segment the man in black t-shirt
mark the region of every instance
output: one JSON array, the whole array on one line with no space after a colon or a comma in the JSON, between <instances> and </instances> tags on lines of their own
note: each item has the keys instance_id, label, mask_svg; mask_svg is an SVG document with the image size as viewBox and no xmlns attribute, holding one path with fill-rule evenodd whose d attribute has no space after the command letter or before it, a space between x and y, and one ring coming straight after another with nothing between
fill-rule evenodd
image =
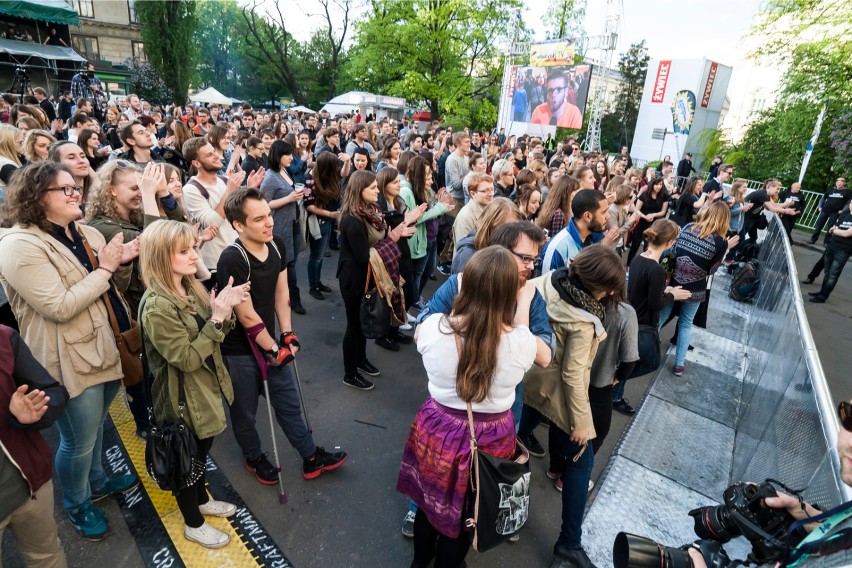
<instances>
[{"instance_id":1,"label":"man in black t-shirt","mask_svg":"<svg viewBox=\"0 0 852 568\"><path fill-rule=\"evenodd\" d=\"M808 293L812 296L810 301L816 303L824 303L828 298L836 285L838 279L852 252L852 201L850 201L847 208L839 214L835 223L828 231L830 238L827 243L822 259L824 264L825 274L822 286L820 291Z\"/></svg>"},{"instance_id":2,"label":"man in black t-shirt","mask_svg":"<svg viewBox=\"0 0 852 568\"><path fill-rule=\"evenodd\" d=\"M798 182L791 184L790 188L783 191L779 194L779 202L784 203L788 203L790 207L796 212L794 215L785 215L781 217L781 220L788 238L792 244L792 239L791 232L806 207L806 197L801 191L801 184Z\"/></svg>"},{"instance_id":3,"label":"man in black t-shirt","mask_svg":"<svg viewBox=\"0 0 852 568\"><path fill-rule=\"evenodd\" d=\"M747 203L751 203L752 207L744 213L744 223L739 235L742 243L747 237L756 243L757 239L757 232L760 227L760 219L765 218L764 209L782 215L796 215L790 203L774 203L771 198L779 194L781 183L777 178L769 178L764 183L764 188L750 193L743 199Z\"/></svg>"},{"instance_id":4,"label":"man in black t-shirt","mask_svg":"<svg viewBox=\"0 0 852 568\"><path fill-rule=\"evenodd\" d=\"M251 297L236 310L237 324L222 343L222 353L233 383L234 400L229 409L235 437L244 454L246 467L262 484L273 485L278 483L278 472L263 453L255 421L259 395L264 394L263 380L267 382L268 389L267 400L287 438L303 459L303 478L312 479L343 464L347 457L345 452L330 453L317 446L302 417L300 393L289 365L301 345L292 330L286 262L282 255L286 248L282 240L272 236L273 221L270 208L261 191L255 188L243 187L229 193L223 207L227 220L239 234L237 241L222 252L217 265L218 286L223 289L233 278L233 284L251 282ZM278 341L274 338L276 318L282 332Z\"/></svg>"},{"instance_id":5,"label":"man in black t-shirt","mask_svg":"<svg viewBox=\"0 0 852 568\"><path fill-rule=\"evenodd\" d=\"M839 177L836 182L835 187L829 189L823 196L818 207L819 214L810 243L815 245L822 230L827 224L828 228L833 226L839 214L852 197L852 191L848 187L845 177ZM828 233L826 233L824 244L828 243Z\"/></svg>"}]
</instances>

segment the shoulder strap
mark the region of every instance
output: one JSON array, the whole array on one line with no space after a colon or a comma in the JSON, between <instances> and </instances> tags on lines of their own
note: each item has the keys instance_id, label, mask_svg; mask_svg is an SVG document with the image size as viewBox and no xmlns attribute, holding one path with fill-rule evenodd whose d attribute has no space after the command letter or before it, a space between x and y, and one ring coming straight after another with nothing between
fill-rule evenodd
<instances>
[{"instance_id":1,"label":"shoulder strap","mask_svg":"<svg viewBox=\"0 0 852 568\"><path fill-rule=\"evenodd\" d=\"M227 248L232 247L236 249L240 252L244 259L246 263L248 270L247 282L251 280L251 272L250 261L247 252L241 244L237 240L233 243L229 244ZM280 252L279 255L280 258Z\"/></svg>"},{"instance_id":2,"label":"shoulder strap","mask_svg":"<svg viewBox=\"0 0 852 568\"><path fill-rule=\"evenodd\" d=\"M191 184L196 187L204 198L209 200L210 195L207 189L193 176L189 179L187 183Z\"/></svg>"},{"instance_id":3,"label":"shoulder strap","mask_svg":"<svg viewBox=\"0 0 852 568\"><path fill-rule=\"evenodd\" d=\"M118 336L120 332L116 317L109 297L107 291L101 296L106 306L111 327L114 335ZM83 232L79 231L83 244L85 250L92 266L93 271L98 268L99 265L96 257Z\"/></svg>"},{"instance_id":4,"label":"shoulder strap","mask_svg":"<svg viewBox=\"0 0 852 568\"><path fill-rule=\"evenodd\" d=\"M142 319L142 315L148 299L147 297L142 300L139 311L139 319L137 323L140 332L140 336L142 343L142 351L141 355L143 370L143 381L147 398L149 419L153 423L155 419L153 407L153 397L151 389L152 379L145 346L146 339ZM181 419L183 419L183 411L186 406L186 399L184 385L184 376L183 371L176 367L178 371L178 407Z\"/></svg>"}]
</instances>

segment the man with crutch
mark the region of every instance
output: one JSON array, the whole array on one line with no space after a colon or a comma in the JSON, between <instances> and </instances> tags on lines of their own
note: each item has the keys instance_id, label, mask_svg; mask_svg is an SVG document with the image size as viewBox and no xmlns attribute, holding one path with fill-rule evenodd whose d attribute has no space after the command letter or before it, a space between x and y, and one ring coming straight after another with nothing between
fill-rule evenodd
<instances>
[{"instance_id":1,"label":"man with crutch","mask_svg":"<svg viewBox=\"0 0 852 568\"><path fill-rule=\"evenodd\" d=\"M317 446L303 418L300 391L290 366L299 347L298 339L292 331L286 268L288 252L282 240L272 236L273 221L270 208L259 189L243 187L230 193L225 199L224 212L227 220L239 234L239 238L222 252L217 265L218 286L223 289L231 276L236 284L250 281L252 286L251 298L236 309L238 323L222 343L222 353L233 382L234 400L230 407L230 414L235 437L244 454L246 467L261 484L273 485L282 481L273 424L272 435L276 466L272 465L263 451L256 427L258 396L266 396L271 421L273 413L291 444L303 458L303 477L312 479L343 464L347 457L345 452L330 453ZM274 337L276 316L282 333L278 342ZM281 501L285 499L282 482Z\"/></svg>"}]
</instances>

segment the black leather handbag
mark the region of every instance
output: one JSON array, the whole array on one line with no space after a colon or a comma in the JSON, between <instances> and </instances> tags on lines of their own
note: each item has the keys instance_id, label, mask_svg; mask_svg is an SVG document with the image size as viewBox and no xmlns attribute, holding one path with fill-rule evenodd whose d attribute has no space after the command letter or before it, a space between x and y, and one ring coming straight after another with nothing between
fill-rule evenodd
<instances>
[{"instance_id":1,"label":"black leather handbag","mask_svg":"<svg viewBox=\"0 0 852 568\"><path fill-rule=\"evenodd\" d=\"M515 456L510 460L495 457L479 450L476 443L471 404L469 402L467 408L470 431L471 458L472 464L467 514L465 524L473 532L472 547L479 552L484 552L506 541L523 527L529 515L530 489L530 475L529 454L526 448L516 440Z\"/></svg>"},{"instance_id":2,"label":"black leather handbag","mask_svg":"<svg viewBox=\"0 0 852 568\"><path fill-rule=\"evenodd\" d=\"M381 293L377 284L370 289L370 285L373 274L372 265L369 265L365 285L365 289L360 308L360 322L363 335L368 339L380 339L386 337L390 330L391 318L391 310L386 299Z\"/></svg>"},{"instance_id":3,"label":"black leather handbag","mask_svg":"<svg viewBox=\"0 0 852 568\"><path fill-rule=\"evenodd\" d=\"M178 399L179 419L171 423L156 420L153 409L153 399L151 385L153 379L150 375L144 344L146 340L140 316L138 324L141 331L143 347L142 356L144 379L148 403L149 425L146 438L145 459L146 471L160 489L175 492L193 485L202 477L206 464L200 459L199 444L197 437L184 421L183 412L186 406L183 372L179 371L178 382ZM142 304L140 315L145 310Z\"/></svg>"}]
</instances>

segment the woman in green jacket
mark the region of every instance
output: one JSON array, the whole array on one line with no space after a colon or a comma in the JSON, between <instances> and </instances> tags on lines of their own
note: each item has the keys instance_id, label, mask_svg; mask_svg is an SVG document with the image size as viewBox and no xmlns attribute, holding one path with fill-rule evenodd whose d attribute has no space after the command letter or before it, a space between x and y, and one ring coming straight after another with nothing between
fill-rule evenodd
<instances>
[{"instance_id":1,"label":"woman in green jacket","mask_svg":"<svg viewBox=\"0 0 852 568\"><path fill-rule=\"evenodd\" d=\"M199 441L199 460L204 464L215 436L225 430L226 423L222 397L230 404L233 400L233 388L220 351L220 345L234 324L233 308L249 298L249 283L234 287L229 284L218 293L208 294L195 277L198 259L196 231L188 224L170 220L160 220L147 227L141 238L140 267L146 289L139 313L148 365L153 378L151 390L155 415L159 421L172 422L182 416ZM219 548L228 544L230 537L204 521L204 515L226 517L233 515L237 509L234 505L209 499L205 487L204 474L194 484L174 493L185 522L184 537L209 548ZM179 382L183 383L186 405L183 411L179 410Z\"/></svg>"},{"instance_id":2,"label":"woman in green jacket","mask_svg":"<svg viewBox=\"0 0 852 568\"><path fill-rule=\"evenodd\" d=\"M419 297L435 267L437 255L437 246L436 239L438 227L438 217L448 212L453 204L453 198L444 189L435 194L432 189L432 169L428 161L419 155L410 159L405 177L401 185L400 196L409 210L413 210L423 203L427 203L429 208L417 222L415 232L408 242L414 267L414 275L415 297ZM432 233L431 243L427 231ZM423 306L422 300L416 305Z\"/></svg>"}]
</instances>

